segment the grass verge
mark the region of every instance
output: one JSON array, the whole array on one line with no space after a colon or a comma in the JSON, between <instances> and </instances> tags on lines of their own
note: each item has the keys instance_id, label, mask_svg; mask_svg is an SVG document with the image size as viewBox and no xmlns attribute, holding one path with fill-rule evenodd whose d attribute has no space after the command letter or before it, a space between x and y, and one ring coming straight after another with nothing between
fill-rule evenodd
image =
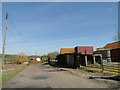
<instances>
[{"instance_id":1,"label":"grass verge","mask_svg":"<svg viewBox=\"0 0 120 90\"><path fill-rule=\"evenodd\" d=\"M2 85L6 84L7 81L14 77L14 76L28 66L26 65L11 65L11 68L10 66L11 69L7 69L7 70L2 72ZM14 68L13 69L13 67L14 67Z\"/></svg>"}]
</instances>

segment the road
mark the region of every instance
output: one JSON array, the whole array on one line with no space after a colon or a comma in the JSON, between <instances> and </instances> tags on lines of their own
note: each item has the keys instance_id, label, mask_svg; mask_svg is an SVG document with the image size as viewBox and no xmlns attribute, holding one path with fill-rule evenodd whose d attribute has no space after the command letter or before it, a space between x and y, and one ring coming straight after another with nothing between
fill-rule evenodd
<instances>
[{"instance_id":1,"label":"road","mask_svg":"<svg viewBox=\"0 0 120 90\"><path fill-rule=\"evenodd\" d=\"M13 78L7 82L7 84L2 87L5 88L104 88L108 87L104 84L96 82L92 80L86 78L80 77L67 73L63 71L57 71L51 68L44 67L43 65L35 65L33 66L29 66L22 71Z\"/></svg>"}]
</instances>

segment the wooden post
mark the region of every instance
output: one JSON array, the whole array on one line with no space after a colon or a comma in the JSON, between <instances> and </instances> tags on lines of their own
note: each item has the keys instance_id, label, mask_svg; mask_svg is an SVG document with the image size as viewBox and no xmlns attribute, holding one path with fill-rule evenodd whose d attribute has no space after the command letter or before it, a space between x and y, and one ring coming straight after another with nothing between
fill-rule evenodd
<instances>
[{"instance_id":1,"label":"wooden post","mask_svg":"<svg viewBox=\"0 0 120 90\"><path fill-rule=\"evenodd\" d=\"M4 59L5 47L6 36L7 26L8 15L8 11L6 14L6 23L5 27L4 40L3 47L2 58L3 60L2 59L2 64L4 64ZM3 67L2 68L3 70Z\"/></svg>"},{"instance_id":2,"label":"wooden post","mask_svg":"<svg viewBox=\"0 0 120 90\"><path fill-rule=\"evenodd\" d=\"M85 55L85 64L87 67L87 55Z\"/></svg>"},{"instance_id":3,"label":"wooden post","mask_svg":"<svg viewBox=\"0 0 120 90\"><path fill-rule=\"evenodd\" d=\"M101 66L102 72L104 75L104 71L103 62L102 55L100 55L101 59Z\"/></svg>"},{"instance_id":4,"label":"wooden post","mask_svg":"<svg viewBox=\"0 0 120 90\"><path fill-rule=\"evenodd\" d=\"M96 63L95 58L95 56L93 56L94 65Z\"/></svg>"}]
</instances>

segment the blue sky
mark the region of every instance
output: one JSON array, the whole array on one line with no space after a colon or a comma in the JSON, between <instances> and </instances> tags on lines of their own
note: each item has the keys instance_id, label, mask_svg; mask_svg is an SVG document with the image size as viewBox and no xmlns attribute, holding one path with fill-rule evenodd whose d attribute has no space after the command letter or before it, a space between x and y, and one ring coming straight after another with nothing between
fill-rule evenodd
<instances>
[{"instance_id":1,"label":"blue sky","mask_svg":"<svg viewBox=\"0 0 120 90\"><path fill-rule=\"evenodd\" d=\"M11 54L17 54L21 52L25 52L28 55L34 55L35 51L36 50L37 50L37 54L40 55L46 54L53 51L59 51L61 47L62 48L72 48L76 46L92 46L95 48L94 49L102 47L106 44L109 43L114 42L112 38L116 33L118 29L118 9L117 2L112 3L114 2L108 3L109 2L97 3L99 2L93 3L86 3L81 2L77 3L61 3L63 2L54 3L50 2L50 3L45 2L33 3L26 2L26 3L19 2L17 3L3 3L2 6L3 7L2 20L3 24L5 24L5 17L7 10L8 12L8 25L6 41L6 53ZM4 25L3 27L3 32L4 30Z\"/></svg>"}]
</instances>

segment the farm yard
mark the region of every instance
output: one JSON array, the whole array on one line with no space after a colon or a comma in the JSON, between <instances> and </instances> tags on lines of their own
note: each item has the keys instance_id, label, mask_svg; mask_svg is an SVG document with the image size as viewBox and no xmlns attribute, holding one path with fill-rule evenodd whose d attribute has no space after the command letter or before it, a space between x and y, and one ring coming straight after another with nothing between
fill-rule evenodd
<instances>
[{"instance_id":1,"label":"farm yard","mask_svg":"<svg viewBox=\"0 0 120 90\"><path fill-rule=\"evenodd\" d=\"M0 55L0 59L1 69L0 78L2 81L0 87L4 89L10 88L14 89L23 88L34 88L32 89L41 88L69 88L86 88L115 89L120 89L120 34L118 24L119 16L120 2L106 2L99 3L97 2L93 3L83 2L64 2L60 3L56 2L13 2L9 3L9 1L1 3L2 7L1 9L2 13L0 13L2 18L0 23L2 27L1 33L2 31L3 44Z\"/></svg>"},{"instance_id":2,"label":"farm yard","mask_svg":"<svg viewBox=\"0 0 120 90\"><path fill-rule=\"evenodd\" d=\"M107 54L106 53L106 48L105 51L102 48L102 53L96 54L96 51L93 51L93 47L92 49L90 45L90 50L88 45L87 47L80 46L80 48L79 49L69 48L62 48L60 52L61 52L60 54L57 52L52 52L45 56L25 56L24 54L20 55L20 54L15 56L13 55L8 55L5 57L6 61L4 65L3 63L3 67L2 82L4 87L19 87L19 85L23 86L24 87L28 86L32 84L33 86L34 87L39 87L38 85L34 85L33 83L27 83L29 82L28 81L32 82L30 78L31 76L27 74L29 74L33 72L35 77L43 77L40 73L40 72L44 74L46 71L46 69L50 69L50 70L48 73L53 71L53 75L56 71L56 78L57 76L58 78L57 74L64 73L64 74L69 76L68 74L72 75L71 78L73 78L73 76L82 77L80 78L84 80L85 77L85 82L89 82L89 79L92 83L99 82L96 86L97 88L97 85L104 83L104 85L100 85L104 88L104 87L111 88L117 88L119 87L120 75L120 62L113 62L111 58L111 61L107 60L107 55L110 56ZM23 76L25 75L24 79L26 79L26 83L29 85L22 85L23 81L20 80L21 78L22 80L21 76ZM46 83L42 82L40 83L48 84L49 87L59 87L59 86L55 84L55 86L45 82ZM45 75L48 79L49 80L51 80L51 76L47 76L47 72L44 76L45 77ZM19 83L15 80L17 80L17 77L20 81ZM62 85L60 86L63 87L67 87L67 84L66 86ZM37 61L37 58L40 58L40 61ZM104 63L100 61L104 61L106 59L107 63L105 61ZM98 55L96 58L93 54ZM15 84L15 86L12 85L13 81ZM59 77L62 81L63 77ZM70 83L68 83L69 88L70 87ZM72 86L74 87L78 84L76 84ZM54 83L59 83L55 81L54 81ZM81 87L85 87L83 84ZM89 86L88 84L88 87L92 87L94 86ZM28 63L25 64L26 60ZM103 56L101 60L101 58L100 56ZM101 50L100 48L98 51ZM40 80L37 78L38 81ZM35 71L33 69L34 67ZM33 82L36 83L38 83L37 82ZM35 73L36 70L36 75ZM104 58L105 56L106 58ZM104 60L102 60L103 58ZM55 79L54 77L53 79ZM69 80L68 82L70 82ZM47 87L46 85L45 87ZM77 87L79 87L78 85ZM86 48L88 49L85 49ZM106 82L108 83L105 83Z\"/></svg>"},{"instance_id":3,"label":"farm yard","mask_svg":"<svg viewBox=\"0 0 120 90\"><path fill-rule=\"evenodd\" d=\"M86 88L84 87L88 88L105 88L110 87L101 83L96 82L92 80L86 79L82 77L78 77L74 75L72 75L63 71L57 70L52 68L48 68L41 65L34 65L26 68L13 78L6 83L3 87L4 88ZM82 79L83 83L81 85L80 83ZM76 83L72 84L70 83L71 81ZM87 87L86 86L87 84Z\"/></svg>"}]
</instances>

